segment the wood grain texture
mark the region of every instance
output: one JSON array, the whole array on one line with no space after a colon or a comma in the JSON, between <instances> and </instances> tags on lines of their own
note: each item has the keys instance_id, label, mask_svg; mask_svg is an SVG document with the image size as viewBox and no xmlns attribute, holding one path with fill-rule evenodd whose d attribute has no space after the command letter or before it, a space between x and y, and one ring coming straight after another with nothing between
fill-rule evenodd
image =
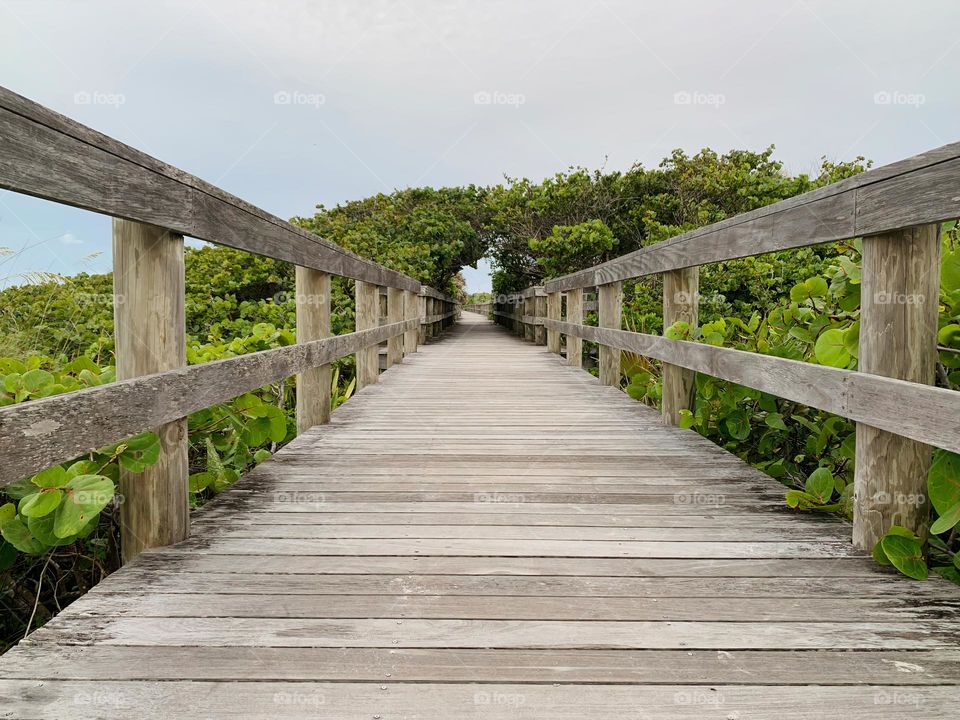
<instances>
[{"instance_id":1,"label":"wood grain texture","mask_svg":"<svg viewBox=\"0 0 960 720\"><path fill-rule=\"evenodd\" d=\"M391 324L398 323L404 320L405 307L404 290L395 288L388 288L387 295L387 322ZM404 335L398 335L387 339L387 367L402 362L404 350Z\"/></svg>"},{"instance_id":2,"label":"wood grain texture","mask_svg":"<svg viewBox=\"0 0 960 720\"><path fill-rule=\"evenodd\" d=\"M184 238L163 228L114 218L113 225L115 360L117 380L127 380L154 373L179 369L186 365L185 290ZM189 474L187 425L185 416L178 416L161 425L151 426L160 439L161 450L157 461L139 474L120 469L119 492L124 501L120 508L121 549L124 562L129 562L145 549L170 544L186 538L189 533Z\"/></svg>"},{"instance_id":3,"label":"wood grain texture","mask_svg":"<svg viewBox=\"0 0 960 720\"><path fill-rule=\"evenodd\" d=\"M6 89L0 87L0 135L5 150L0 158L0 187L109 215L167 228L173 232L346 277L420 292L420 282L355 254L264 211L200 179L97 132Z\"/></svg>"},{"instance_id":4,"label":"wood grain texture","mask_svg":"<svg viewBox=\"0 0 960 720\"><path fill-rule=\"evenodd\" d=\"M196 365L37 400L0 409L0 439L5 447L4 463L0 465L0 484L5 485L46 468L211 406L315 366L326 364L416 326L417 319L397 325L388 325L302 344Z\"/></svg>"},{"instance_id":5,"label":"wood grain texture","mask_svg":"<svg viewBox=\"0 0 960 720\"><path fill-rule=\"evenodd\" d=\"M659 336L557 322L556 326L562 333L577 334L590 341L606 344L740 384L823 410L924 443L960 453L960 402L956 391L860 372L855 372L732 349L682 341L671 341Z\"/></svg>"},{"instance_id":6,"label":"wood grain texture","mask_svg":"<svg viewBox=\"0 0 960 720\"><path fill-rule=\"evenodd\" d=\"M623 298L622 283L616 282L599 286L598 291L598 325L602 328L611 328L619 331L622 323L622 304ZM620 387L621 348L601 343L599 354L599 376L601 385Z\"/></svg>"},{"instance_id":7,"label":"wood grain texture","mask_svg":"<svg viewBox=\"0 0 960 720\"><path fill-rule=\"evenodd\" d=\"M583 289L577 287L566 292L566 322L575 325L582 325L584 317ZM579 336L566 334L564 336L567 350L566 354L567 364L576 368L583 368L583 341Z\"/></svg>"},{"instance_id":8,"label":"wood grain texture","mask_svg":"<svg viewBox=\"0 0 960 720\"><path fill-rule=\"evenodd\" d=\"M546 317L555 320L561 320L561 293L556 292L547 294L546 305ZM553 353L559 355L560 353L560 332L553 330L548 330L546 337L548 350Z\"/></svg>"},{"instance_id":9,"label":"wood grain texture","mask_svg":"<svg viewBox=\"0 0 960 720\"><path fill-rule=\"evenodd\" d=\"M378 327L380 311L379 288L375 285L357 280L355 284L355 323L357 332ZM378 382L379 368L378 344L372 344L367 347L359 349L356 355L356 376L358 390Z\"/></svg>"},{"instance_id":10,"label":"wood grain texture","mask_svg":"<svg viewBox=\"0 0 960 720\"><path fill-rule=\"evenodd\" d=\"M664 332L677 322L686 322L692 329L698 326L699 267L692 267L663 273L663 322ZM665 362L662 369L662 417L665 424L679 425L681 410L692 410L696 392L695 383L696 373L688 369Z\"/></svg>"},{"instance_id":11,"label":"wood grain texture","mask_svg":"<svg viewBox=\"0 0 960 720\"><path fill-rule=\"evenodd\" d=\"M861 372L926 385L933 385L937 358L938 306L940 286L940 225L927 225L884 235L867 237L863 239L860 332L858 367ZM861 421L856 431L855 495L854 500L854 544L870 550L893 525L906 527L926 538L929 519L929 503L926 496L928 473L932 458L932 447ZM928 415L930 424L942 421L935 415Z\"/></svg>"},{"instance_id":12,"label":"wood grain texture","mask_svg":"<svg viewBox=\"0 0 960 720\"><path fill-rule=\"evenodd\" d=\"M417 326L410 329L404 333L403 350L404 354L407 355L417 352L419 336L419 299L417 294L411 291L404 291L404 319L409 321L412 320L417 320Z\"/></svg>"},{"instance_id":13,"label":"wood grain texture","mask_svg":"<svg viewBox=\"0 0 960 720\"><path fill-rule=\"evenodd\" d=\"M545 289L550 292L591 286L689 267L890 231L952 219L960 215L960 194L953 189L960 183L960 143L954 143L761 208L685 233L672 239L638 250L602 264L546 282Z\"/></svg>"},{"instance_id":14,"label":"wood grain texture","mask_svg":"<svg viewBox=\"0 0 960 720\"><path fill-rule=\"evenodd\" d=\"M960 675L957 651L960 590L938 578L921 584L902 581L848 544L849 524L832 518L791 513L782 502L783 487L697 434L663 425L660 415L476 314L466 313L447 335L394 366L332 414L331 422L301 435L195 514L194 538L145 552L0 659L0 712L12 717L400 717L549 718L618 717L703 718L904 717L902 698L912 698L925 719L952 718Z\"/></svg>"},{"instance_id":15,"label":"wood grain texture","mask_svg":"<svg viewBox=\"0 0 960 720\"><path fill-rule=\"evenodd\" d=\"M301 266L296 266L296 317L297 343L302 344L322 339L331 336L331 275ZM296 407L297 429L301 433L316 425L329 423L331 408L331 365L327 363L316 367L306 369L297 374Z\"/></svg>"},{"instance_id":16,"label":"wood grain texture","mask_svg":"<svg viewBox=\"0 0 960 720\"><path fill-rule=\"evenodd\" d=\"M545 294L537 294L533 299L534 316L538 319L534 327L534 342L539 345L547 345L546 329L543 325L543 321L547 315L547 298Z\"/></svg>"},{"instance_id":17,"label":"wood grain texture","mask_svg":"<svg viewBox=\"0 0 960 720\"><path fill-rule=\"evenodd\" d=\"M388 665L380 682L304 682L138 681L105 681L94 687L89 682L10 680L0 682L0 702L10 718L37 720L95 717L102 720L128 720L132 717L181 718L226 718L245 720L285 717L300 718L318 717L358 720L397 718L420 720L439 717L455 717L467 720L581 720L585 718L619 718L669 720L729 720L733 718L776 718L780 720L901 720L906 716L926 720L953 717L957 705L954 686L888 685L853 686L825 685L773 687L753 684L672 684L668 679L658 684L571 684L555 687L549 682L526 682L478 684L472 681L407 683L394 680ZM238 655L250 655L252 650L233 650ZM690 657L710 657L707 653Z\"/></svg>"}]
</instances>

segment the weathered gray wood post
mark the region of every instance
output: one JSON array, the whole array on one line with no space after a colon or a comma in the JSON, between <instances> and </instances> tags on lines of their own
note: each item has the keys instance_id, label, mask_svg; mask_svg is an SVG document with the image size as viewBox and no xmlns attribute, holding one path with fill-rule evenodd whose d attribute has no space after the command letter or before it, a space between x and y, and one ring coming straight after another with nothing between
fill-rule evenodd
<instances>
[{"instance_id":1,"label":"weathered gray wood post","mask_svg":"<svg viewBox=\"0 0 960 720\"><path fill-rule=\"evenodd\" d=\"M860 330L858 371L924 384L933 384L935 376L939 287L940 247L939 223L863 238ZM926 480L932 457L932 449L925 444L858 422L856 432L855 492L853 543L869 551L893 524L903 526L925 538L929 520Z\"/></svg>"},{"instance_id":2,"label":"weathered gray wood post","mask_svg":"<svg viewBox=\"0 0 960 720\"><path fill-rule=\"evenodd\" d=\"M331 336L330 300L331 294L331 276L327 273L306 267L296 266L296 321L297 343L305 343ZM297 377L296 408L297 431L301 433L316 425L329 423L331 408L331 366L326 364L300 372Z\"/></svg>"},{"instance_id":3,"label":"weathered gray wood post","mask_svg":"<svg viewBox=\"0 0 960 720\"><path fill-rule=\"evenodd\" d=\"M566 315L566 322L573 324L583 324L583 300L584 292L582 288L567 290ZM566 335L567 364L574 367L582 368L583 364L582 355L582 338L570 335Z\"/></svg>"},{"instance_id":4,"label":"weathered gray wood post","mask_svg":"<svg viewBox=\"0 0 960 720\"><path fill-rule=\"evenodd\" d=\"M561 293L557 291L547 294L547 306L546 310L547 318L558 322L561 318ZM561 347L560 338L560 332L556 330L552 330L547 328L547 347L550 352L559 355Z\"/></svg>"},{"instance_id":5,"label":"weathered gray wood post","mask_svg":"<svg viewBox=\"0 0 960 720\"><path fill-rule=\"evenodd\" d=\"M605 328L621 329L622 319L622 281L612 282L598 287L598 326ZM600 344L599 350L599 380L602 385L619 386L620 382L620 349Z\"/></svg>"},{"instance_id":6,"label":"weathered gray wood post","mask_svg":"<svg viewBox=\"0 0 960 720\"><path fill-rule=\"evenodd\" d=\"M357 280L355 284L356 318L355 326L357 331L370 329L378 327L379 321L379 289L377 285ZM372 344L356 353L356 366L357 388L359 389L377 382L379 371L379 350L377 344Z\"/></svg>"},{"instance_id":7,"label":"weathered gray wood post","mask_svg":"<svg viewBox=\"0 0 960 720\"><path fill-rule=\"evenodd\" d=\"M403 322L405 311L405 304L404 293L402 289L390 287L387 291L387 323ZM388 339L387 344L387 368L401 362L403 357L404 335L400 334Z\"/></svg>"},{"instance_id":8,"label":"weathered gray wood post","mask_svg":"<svg viewBox=\"0 0 960 720\"><path fill-rule=\"evenodd\" d=\"M186 363L184 251L183 237L156 226L118 219L113 219L113 270L116 377L122 380L183 367ZM161 445L160 457L156 463L137 475L121 469L119 491L123 502L120 508L122 562L129 562L145 549L172 544L189 537L189 481L187 423L185 418L167 423L156 429Z\"/></svg>"},{"instance_id":9,"label":"weathered gray wood post","mask_svg":"<svg viewBox=\"0 0 960 720\"><path fill-rule=\"evenodd\" d=\"M523 298L522 314L523 336L525 341L531 342L535 342L535 334L534 325L532 321L535 314L535 298L533 294L533 289L528 290L529 294Z\"/></svg>"},{"instance_id":10,"label":"weathered gray wood post","mask_svg":"<svg viewBox=\"0 0 960 720\"><path fill-rule=\"evenodd\" d=\"M663 325L664 333L676 322L686 322L692 327L696 327L698 320L699 266L663 272ZM662 396L662 420L666 424L675 426L679 424L681 410L693 410L696 372L664 362L663 367Z\"/></svg>"},{"instance_id":11,"label":"weathered gray wood post","mask_svg":"<svg viewBox=\"0 0 960 720\"><path fill-rule=\"evenodd\" d=\"M418 333L419 343L421 345L426 343L428 339L428 335L429 327L425 320L428 314L429 306L427 297L421 293L418 298L420 324Z\"/></svg>"},{"instance_id":12,"label":"weathered gray wood post","mask_svg":"<svg viewBox=\"0 0 960 720\"><path fill-rule=\"evenodd\" d=\"M419 319L419 299L417 293L410 291L404 291L405 305L405 312L404 317L408 320L415 320ZM415 328L407 330L404 336L404 354L407 355L417 352L419 333L419 328Z\"/></svg>"},{"instance_id":13,"label":"weathered gray wood post","mask_svg":"<svg viewBox=\"0 0 960 720\"><path fill-rule=\"evenodd\" d=\"M534 313L536 320L534 327L534 342L539 345L547 345L546 332L546 328L542 323L546 316L546 307L547 299L542 287L538 286L534 288Z\"/></svg>"}]
</instances>

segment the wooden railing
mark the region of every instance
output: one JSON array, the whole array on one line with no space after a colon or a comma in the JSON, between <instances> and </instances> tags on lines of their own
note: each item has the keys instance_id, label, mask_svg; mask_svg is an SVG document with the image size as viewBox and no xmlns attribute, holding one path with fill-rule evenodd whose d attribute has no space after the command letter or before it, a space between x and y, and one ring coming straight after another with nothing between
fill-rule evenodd
<instances>
[{"instance_id":1,"label":"wooden railing","mask_svg":"<svg viewBox=\"0 0 960 720\"><path fill-rule=\"evenodd\" d=\"M156 430L161 440L161 459L140 475L121 474L121 537L125 561L145 548L175 542L189 536L186 416L291 375L297 375L297 424L299 431L330 420L331 362L356 353L358 389L378 381L378 345L387 342L387 367L416 351L418 344L438 336L455 320L457 301L407 276L359 256L249 204L205 182L0 87L0 188L113 216L114 293L124 301L114 303L117 382L0 409L0 444L3 448L0 487L54 465L147 430ZM296 264L297 345L187 367L185 352L184 235ZM356 281L356 332L331 337L331 278L334 274Z\"/></svg>"},{"instance_id":2,"label":"wooden railing","mask_svg":"<svg viewBox=\"0 0 960 720\"><path fill-rule=\"evenodd\" d=\"M463 306L463 310L479 314L485 317L491 317L494 307L494 302L483 302L481 303L476 303L466 304Z\"/></svg>"},{"instance_id":3,"label":"wooden railing","mask_svg":"<svg viewBox=\"0 0 960 720\"><path fill-rule=\"evenodd\" d=\"M600 346L599 379L605 385L619 386L621 350L663 361L663 420L676 425L682 409L692 410L695 372L707 374L857 421L853 541L867 550L895 523L926 535L930 503L915 501L926 496L926 479L933 446L960 453L960 392L933 387L937 350L937 320L939 291L940 223L960 216L960 142L698 229L587 269L545 282L544 288L530 288L514 298L501 298L494 311L498 321L529 339L546 344L551 352L560 353L560 335L566 336L568 364L581 365L583 339ZM681 320L697 325L699 265L863 236L859 363L857 372L692 342L622 330L622 281L662 273L664 329ZM583 325L584 291L597 292L598 327ZM561 295L566 296L566 318L561 318ZM529 302L545 294L545 305ZM542 324L546 338L536 333Z\"/></svg>"}]
</instances>

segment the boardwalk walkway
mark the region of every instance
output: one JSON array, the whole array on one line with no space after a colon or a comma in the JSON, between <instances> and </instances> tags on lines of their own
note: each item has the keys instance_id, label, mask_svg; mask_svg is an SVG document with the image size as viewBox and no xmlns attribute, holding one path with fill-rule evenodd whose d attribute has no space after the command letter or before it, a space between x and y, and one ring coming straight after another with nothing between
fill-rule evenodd
<instances>
[{"instance_id":1,"label":"boardwalk walkway","mask_svg":"<svg viewBox=\"0 0 960 720\"><path fill-rule=\"evenodd\" d=\"M654 412L477 316L467 313L447 338L405 359L335 413L332 424L306 433L196 515L190 540L146 552L0 660L0 718L37 718L507 718L948 718L960 708L960 592L938 579L918 584L891 575L852 551L847 524L786 511L781 486L693 432L663 426Z\"/></svg>"}]
</instances>

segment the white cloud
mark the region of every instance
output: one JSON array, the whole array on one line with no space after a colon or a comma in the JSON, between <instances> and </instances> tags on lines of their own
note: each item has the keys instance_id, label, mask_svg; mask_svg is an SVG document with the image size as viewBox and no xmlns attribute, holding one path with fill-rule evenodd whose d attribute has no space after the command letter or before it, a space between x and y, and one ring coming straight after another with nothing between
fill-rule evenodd
<instances>
[{"instance_id":1,"label":"white cloud","mask_svg":"<svg viewBox=\"0 0 960 720\"><path fill-rule=\"evenodd\" d=\"M61 242L66 245L76 245L83 244L83 241L75 236L73 233L68 232L63 234L60 238Z\"/></svg>"}]
</instances>

